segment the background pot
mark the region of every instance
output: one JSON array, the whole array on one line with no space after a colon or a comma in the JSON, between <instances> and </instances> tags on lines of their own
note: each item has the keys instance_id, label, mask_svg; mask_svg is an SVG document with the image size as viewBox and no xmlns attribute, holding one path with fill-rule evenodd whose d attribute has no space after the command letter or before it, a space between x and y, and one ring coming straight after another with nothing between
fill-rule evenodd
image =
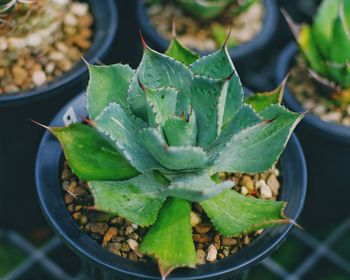
<instances>
[{"instance_id":1,"label":"background pot","mask_svg":"<svg viewBox=\"0 0 350 280\"><path fill-rule=\"evenodd\" d=\"M86 86L88 76L86 64L81 61L70 71L58 78L48 85L25 92L0 96L0 126L1 130L0 145L0 223L1 227L9 227L28 230L38 226L44 222L40 212L35 193L34 170L34 162L38 144L42 135L42 129L32 123L31 119L44 123L50 121L56 112L69 100ZM115 37L118 26L117 8L114 0L108 0L100 1L88 0L90 11L93 15L94 19L92 44L90 48L84 55L87 61L92 62L101 61L105 62L111 46Z\"/></svg>"},{"instance_id":2,"label":"background pot","mask_svg":"<svg viewBox=\"0 0 350 280\"><path fill-rule=\"evenodd\" d=\"M309 177L308 184L308 193L303 217L306 217L308 223L312 225L318 225L335 223L343 218L348 217L350 213L349 201L350 191L350 175L349 171L350 161L350 128L340 125L328 123L323 121L317 116L309 112L296 130L301 142L305 155L307 163ZM279 58L276 74L277 82L281 81L290 70L295 56L298 52L297 45L291 42L282 52ZM291 110L300 112L305 111L302 105L294 98L287 86L284 97L285 103Z\"/></svg>"},{"instance_id":3,"label":"background pot","mask_svg":"<svg viewBox=\"0 0 350 280\"><path fill-rule=\"evenodd\" d=\"M61 184L59 179L62 168L62 151L59 143L50 133L46 132L39 147L36 164L36 181L40 204L47 219L58 236L78 254L82 257L83 261L89 261L92 272L100 271L95 267L100 267L104 273L120 277L120 279L160 279L158 270L155 264L144 264L136 263L118 256L114 255L99 245L83 232L73 220L64 203ZM266 230L247 247L229 257L212 264L207 264L195 269L180 269L175 271L169 279L184 279L188 280L201 279L232 279L259 262L277 249L286 238L293 225L280 225ZM296 137L293 134L281 158L281 169L283 173L283 183L281 199L289 201L286 212L289 217L296 220L301 212L306 192L306 168L301 148ZM66 111L72 107L78 116L86 116L85 107L85 96L82 94L66 105L56 116L50 126L63 126L62 118Z\"/></svg>"},{"instance_id":4,"label":"background pot","mask_svg":"<svg viewBox=\"0 0 350 280\"><path fill-rule=\"evenodd\" d=\"M264 58L268 57L267 52L269 52L274 45L276 37L279 18L279 12L275 0L263 0L266 12L266 14L262 28L262 29L251 41L244 43L239 46L229 49L230 55L244 84L248 84L250 73L254 72L254 68L258 68L266 62ZM140 27L149 45L158 51L163 52L167 49L169 42L168 40L158 33L156 29L149 20L144 2L144 0L138 0L137 7L137 15ZM201 52L202 55L206 53Z\"/></svg>"}]
</instances>

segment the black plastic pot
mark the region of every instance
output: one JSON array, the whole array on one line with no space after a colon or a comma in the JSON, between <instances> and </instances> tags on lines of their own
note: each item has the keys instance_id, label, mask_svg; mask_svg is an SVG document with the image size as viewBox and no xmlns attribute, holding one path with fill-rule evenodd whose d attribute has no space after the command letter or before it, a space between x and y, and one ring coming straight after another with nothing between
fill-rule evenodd
<instances>
[{"instance_id":1,"label":"black plastic pot","mask_svg":"<svg viewBox=\"0 0 350 280\"><path fill-rule=\"evenodd\" d=\"M81 60L72 70L53 81L49 85L25 92L0 96L0 127L1 131L0 144L0 227L8 227L29 230L44 223L37 201L35 193L34 168L35 155L43 132L40 128L32 123L31 119L45 123L49 122L62 106L86 86L88 76L86 64ZM108 0L100 1L88 0L94 19L94 29L92 46L84 56L91 63L99 61L107 62L106 58L110 50L118 28L118 19L117 8L114 0Z\"/></svg>"},{"instance_id":2,"label":"black plastic pot","mask_svg":"<svg viewBox=\"0 0 350 280\"><path fill-rule=\"evenodd\" d=\"M325 122L312 113L308 113L301 124L297 128L297 134L300 138L301 143L304 151L307 163L309 177L308 184L308 193L303 217L306 217L308 223L312 225L330 223L335 223L343 218L348 217L350 213L349 201L350 191L350 175L349 171L350 163L350 128L340 125ZM279 58L276 74L277 81L281 81L289 71L292 65L294 58L298 51L296 44L291 43L284 49ZM290 90L286 88L284 99L286 105L294 111L301 112L306 110L302 106L293 96Z\"/></svg>"},{"instance_id":3,"label":"black plastic pot","mask_svg":"<svg viewBox=\"0 0 350 280\"><path fill-rule=\"evenodd\" d=\"M47 219L58 236L70 247L86 261L90 261L89 279L98 279L91 277L97 270L101 274L106 274L110 276L104 279L139 279L160 279L158 270L155 264L144 264L136 263L118 256L114 255L99 245L80 229L67 210L63 200L62 189L60 181L60 174L62 170L62 152L59 142L47 131L43 138L38 151L35 174L40 204ZM247 247L229 257L212 264L207 264L194 269L180 269L171 274L170 279L185 279L189 280L210 279L235 279L241 277L242 273L261 261L279 247L286 238L293 225L280 225L266 230ZM295 220L299 217L305 199L307 175L303 154L296 136L292 135L280 161L283 174L283 184L281 199L289 202L286 209L287 216ZM63 126L63 116L68 109L72 107L78 116L86 116L85 106L85 96L82 94L66 105L56 116L50 126Z\"/></svg>"},{"instance_id":4,"label":"black plastic pot","mask_svg":"<svg viewBox=\"0 0 350 280\"><path fill-rule=\"evenodd\" d=\"M257 63L262 64L265 62L264 58L268 57L267 53L274 44L279 18L279 12L275 0L264 0L264 2L266 13L262 29L254 39L239 46L229 49L230 55L244 83L249 80L249 74ZM160 35L150 21L147 15L146 8L143 0L138 0L137 15L141 30L146 38L149 45L158 51L163 52L168 48L169 41ZM202 52L201 51L201 55L207 54Z\"/></svg>"}]
</instances>

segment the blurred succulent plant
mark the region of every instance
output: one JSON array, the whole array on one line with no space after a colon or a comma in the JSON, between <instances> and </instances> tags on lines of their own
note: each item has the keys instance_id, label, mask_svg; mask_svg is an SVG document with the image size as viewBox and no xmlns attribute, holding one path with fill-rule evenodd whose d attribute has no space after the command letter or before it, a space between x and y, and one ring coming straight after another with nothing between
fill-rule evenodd
<instances>
[{"instance_id":1,"label":"blurred succulent plant","mask_svg":"<svg viewBox=\"0 0 350 280\"><path fill-rule=\"evenodd\" d=\"M210 20L218 16L224 12L230 4L236 3L235 9L232 9L232 13L235 15L239 14L243 12L256 2L262 0L176 0L172 2L178 3L184 10L201 20ZM159 3L168 1L170 0L147 0L148 3Z\"/></svg>"},{"instance_id":2,"label":"blurred succulent plant","mask_svg":"<svg viewBox=\"0 0 350 280\"><path fill-rule=\"evenodd\" d=\"M176 267L193 267L198 263L192 237L190 218L191 202L199 202L219 232L226 236L234 236L279 224L292 222L282 213L287 203L246 197L233 190L234 182L218 180L218 172L245 172L254 173L266 171L276 163L297 123L302 119L303 114L290 112L280 104L283 86L270 93L262 93L247 98L245 103L242 85L228 54L226 45L208 56L200 57L183 46L175 36L165 55L152 50L143 40L144 52L142 60L136 72L126 65L95 66L89 65L90 79L87 91L87 108L89 116L85 124L77 123L64 127L48 128L60 141L66 158L73 171L81 179L87 181L94 197L95 209L120 215L138 225L151 227L141 243L140 252L156 257L163 279Z\"/></svg>"},{"instance_id":3,"label":"blurred succulent plant","mask_svg":"<svg viewBox=\"0 0 350 280\"><path fill-rule=\"evenodd\" d=\"M311 26L306 24L300 25L296 24L284 10L284 14L297 41L301 52L305 58L312 76L323 84L332 89L331 92L335 98L345 102L350 102L350 0L323 0L315 16Z\"/></svg>"},{"instance_id":4,"label":"blurred succulent plant","mask_svg":"<svg viewBox=\"0 0 350 280\"><path fill-rule=\"evenodd\" d=\"M18 4L32 4L36 2L36 0L0 0L0 14L7 12L8 12Z\"/></svg>"}]
</instances>

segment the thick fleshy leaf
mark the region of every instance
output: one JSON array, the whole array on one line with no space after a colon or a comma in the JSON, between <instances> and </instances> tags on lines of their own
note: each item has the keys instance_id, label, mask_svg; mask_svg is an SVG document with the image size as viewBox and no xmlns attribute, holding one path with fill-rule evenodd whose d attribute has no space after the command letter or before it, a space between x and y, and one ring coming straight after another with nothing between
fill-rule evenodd
<instances>
[{"instance_id":1,"label":"thick fleshy leaf","mask_svg":"<svg viewBox=\"0 0 350 280\"><path fill-rule=\"evenodd\" d=\"M202 168L208 164L208 158L206 153L203 149L199 147L187 146L168 146L165 140L160 132L153 128L148 128L141 131L141 138L144 145L156 160L163 166L171 170L176 170L197 169Z\"/></svg>"},{"instance_id":2,"label":"thick fleshy leaf","mask_svg":"<svg viewBox=\"0 0 350 280\"><path fill-rule=\"evenodd\" d=\"M119 104L124 110L127 106L127 92L135 71L126 65L119 64L104 66L88 65L90 76L87 92L87 107L90 118L94 119L100 114L103 109L113 102Z\"/></svg>"},{"instance_id":3,"label":"thick fleshy leaf","mask_svg":"<svg viewBox=\"0 0 350 280\"><path fill-rule=\"evenodd\" d=\"M161 168L161 167L144 147L141 140L134 123L119 104L112 103L96 118L95 125L99 131L100 131L111 139L119 153L123 155L138 171L143 172L155 169Z\"/></svg>"},{"instance_id":4,"label":"thick fleshy leaf","mask_svg":"<svg viewBox=\"0 0 350 280\"><path fill-rule=\"evenodd\" d=\"M183 118L175 116L167 120L163 126L163 131L168 145L173 146L195 146L197 138L197 124L194 110L190 116L183 116Z\"/></svg>"},{"instance_id":5,"label":"thick fleshy leaf","mask_svg":"<svg viewBox=\"0 0 350 280\"><path fill-rule=\"evenodd\" d=\"M345 71L345 63L350 60L350 38L347 33L344 27L341 17L339 15L339 17L335 19L333 28L332 41L333 42L337 42L332 44L329 55L329 59L334 63L342 65L342 67Z\"/></svg>"},{"instance_id":6,"label":"thick fleshy leaf","mask_svg":"<svg viewBox=\"0 0 350 280\"><path fill-rule=\"evenodd\" d=\"M211 159L215 159L218 155L220 151L224 148L227 142L230 141L233 136L242 130L262 122L262 118L257 115L257 114L250 105L244 104L235 116L235 118L231 119L222 129L222 131L220 135L212 144L207 150L209 154Z\"/></svg>"},{"instance_id":7,"label":"thick fleshy leaf","mask_svg":"<svg viewBox=\"0 0 350 280\"><path fill-rule=\"evenodd\" d=\"M333 48L334 43L332 43L333 26L334 20L338 17L340 8L340 4L342 0L323 0L319 7L315 16L312 28L313 38L317 42L317 46L321 51L324 57L327 57L331 48Z\"/></svg>"},{"instance_id":8,"label":"thick fleshy leaf","mask_svg":"<svg viewBox=\"0 0 350 280\"><path fill-rule=\"evenodd\" d=\"M214 0L216 1L208 0L195 1L193 0L178 0L178 1L186 11L194 15L200 19L203 20L209 20L217 16L224 11L227 6L233 0Z\"/></svg>"},{"instance_id":9,"label":"thick fleshy leaf","mask_svg":"<svg viewBox=\"0 0 350 280\"><path fill-rule=\"evenodd\" d=\"M291 221L284 216L283 212L287 203L278 201L258 199L250 197L244 196L233 190L227 190L212 198L201 203L201 205L208 216L213 223L217 230L225 236L236 236L245 233L249 233L261 229L281 224L291 223Z\"/></svg>"},{"instance_id":10,"label":"thick fleshy leaf","mask_svg":"<svg viewBox=\"0 0 350 280\"><path fill-rule=\"evenodd\" d=\"M217 137L220 133L223 120L225 102L228 90L229 80L218 80L200 76L195 76L192 83L191 96L191 104L196 114L198 130L197 143L200 146L204 148L208 147Z\"/></svg>"},{"instance_id":11,"label":"thick fleshy leaf","mask_svg":"<svg viewBox=\"0 0 350 280\"><path fill-rule=\"evenodd\" d=\"M165 197L162 193L162 190L168 185L161 181L152 173L146 173L125 181L90 181L89 186L94 198L95 206L96 210L115 214L119 215L136 224L142 226L149 226L155 222Z\"/></svg>"},{"instance_id":12,"label":"thick fleshy leaf","mask_svg":"<svg viewBox=\"0 0 350 280\"><path fill-rule=\"evenodd\" d=\"M301 28L300 33L298 39L298 43L301 49L303 54L305 57L311 68L312 69L321 75L325 75L327 73L327 69L323 59L314 40L314 36L311 32L311 28L307 25L303 25Z\"/></svg>"},{"instance_id":13,"label":"thick fleshy leaf","mask_svg":"<svg viewBox=\"0 0 350 280\"><path fill-rule=\"evenodd\" d=\"M140 247L140 251L145 254L153 256L157 259L158 265L163 279L174 269L178 267L194 267L197 263L197 258L194 245L192 238L192 230L190 222L190 214L191 206L188 201L176 198L168 198L161 209L157 221L150 229L143 240Z\"/></svg>"},{"instance_id":14,"label":"thick fleshy leaf","mask_svg":"<svg viewBox=\"0 0 350 280\"><path fill-rule=\"evenodd\" d=\"M275 89L269 92L256 93L249 96L245 99L245 102L253 107L256 112L258 112L262 111L272 104L281 104L285 87L286 79L285 79L280 86L279 86Z\"/></svg>"},{"instance_id":15,"label":"thick fleshy leaf","mask_svg":"<svg viewBox=\"0 0 350 280\"><path fill-rule=\"evenodd\" d=\"M201 202L219 194L224 190L232 188L234 184L232 180L217 183L212 180L208 172L202 172L200 173L195 173L185 174L174 176L175 178L171 183L169 187L166 192L168 196L172 196L188 200L189 201Z\"/></svg>"},{"instance_id":16,"label":"thick fleshy leaf","mask_svg":"<svg viewBox=\"0 0 350 280\"><path fill-rule=\"evenodd\" d=\"M199 58L199 55L182 45L178 38L174 37L171 42L165 54L169 56L178 60L186 65L190 65L191 64Z\"/></svg>"},{"instance_id":17,"label":"thick fleshy leaf","mask_svg":"<svg viewBox=\"0 0 350 280\"><path fill-rule=\"evenodd\" d=\"M231 76L227 94L226 99L224 112L223 119L223 124L227 123L234 115L238 111L242 104L244 94L242 85L235 68L228 53L226 45L224 47L213 53L208 55L201 58L196 61L190 66L193 73L198 75L205 76L215 79L219 79L223 80Z\"/></svg>"},{"instance_id":18,"label":"thick fleshy leaf","mask_svg":"<svg viewBox=\"0 0 350 280\"><path fill-rule=\"evenodd\" d=\"M180 62L174 59L159 53L145 46L143 57L134 77L128 92L128 101L133 112L138 116L147 121L147 105L144 93L139 85L139 80L147 88L152 88L173 87L179 90L177 106L177 112L181 114L182 110L186 113L190 112L189 99L190 92L189 92L192 76L192 74L189 68Z\"/></svg>"},{"instance_id":19,"label":"thick fleshy leaf","mask_svg":"<svg viewBox=\"0 0 350 280\"><path fill-rule=\"evenodd\" d=\"M294 128L304 115L289 111L280 105L271 105L259 114L265 121L247 128L234 135L221 151L218 156L214 161L212 171L215 172L243 172L250 173L263 172L269 169L278 159L284 149L287 142Z\"/></svg>"},{"instance_id":20,"label":"thick fleshy leaf","mask_svg":"<svg viewBox=\"0 0 350 280\"><path fill-rule=\"evenodd\" d=\"M168 87L169 88L150 89L146 89L145 92L148 105L148 122L150 126L156 127L165 123L165 121L174 116L176 110L176 106L178 90L177 89Z\"/></svg>"},{"instance_id":21,"label":"thick fleshy leaf","mask_svg":"<svg viewBox=\"0 0 350 280\"><path fill-rule=\"evenodd\" d=\"M130 164L96 129L80 123L76 123L66 127L56 128L50 128L50 131L57 137L61 144L65 155L65 157L73 171L81 180L122 180L136 176L138 173Z\"/></svg>"}]
</instances>

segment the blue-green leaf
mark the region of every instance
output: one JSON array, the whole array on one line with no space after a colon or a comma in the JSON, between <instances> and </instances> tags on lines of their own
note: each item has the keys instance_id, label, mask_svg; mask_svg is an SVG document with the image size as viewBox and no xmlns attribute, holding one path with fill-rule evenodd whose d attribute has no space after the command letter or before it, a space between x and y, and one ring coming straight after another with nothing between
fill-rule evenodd
<instances>
[{"instance_id":1,"label":"blue-green leaf","mask_svg":"<svg viewBox=\"0 0 350 280\"><path fill-rule=\"evenodd\" d=\"M87 108L90 118L94 119L100 114L103 109L113 102L118 103L123 109L127 108L127 92L133 76L135 72L129 66L120 64L105 66L99 66L88 64L90 78L87 90Z\"/></svg>"}]
</instances>

